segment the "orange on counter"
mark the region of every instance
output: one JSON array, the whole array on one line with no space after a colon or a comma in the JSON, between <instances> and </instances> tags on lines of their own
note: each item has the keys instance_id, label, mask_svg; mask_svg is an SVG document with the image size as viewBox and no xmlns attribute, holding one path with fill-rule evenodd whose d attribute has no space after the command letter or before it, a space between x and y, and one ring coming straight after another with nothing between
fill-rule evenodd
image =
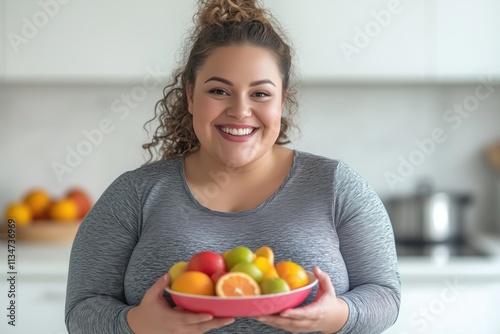
<instances>
[{"instance_id":1,"label":"orange on counter","mask_svg":"<svg viewBox=\"0 0 500 334\"><path fill-rule=\"evenodd\" d=\"M30 208L27 204L20 202L9 204L5 213L5 220L13 219L16 223L16 225L21 226L30 224L33 218L32 212Z\"/></svg>"},{"instance_id":2,"label":"orange on counter","mask_svg":"<svg viewBox=\"0 0 500 334\"><path fill-rule=\"evenodd\" d=\"M31 210L33 215L33 219L37 220L38 219L42 219L46 218L47 212L49 207L51 203L51 199L48 193L41 189L33 189L26 194L23 201Z\"/></svg>"},{"instance_id":3,"label":"orange on counter","mask_svg":"<svg viewBox=\"0 0 500 334\"><path fill-rule=\"evenodd\" d=\"M62 199L62 200L55 201L49 209L48 215L50 219L63 222L68 221L72 221L77 219L79 213L77 204L73 200L69 199Z\"/></svg>"}]
</instances>

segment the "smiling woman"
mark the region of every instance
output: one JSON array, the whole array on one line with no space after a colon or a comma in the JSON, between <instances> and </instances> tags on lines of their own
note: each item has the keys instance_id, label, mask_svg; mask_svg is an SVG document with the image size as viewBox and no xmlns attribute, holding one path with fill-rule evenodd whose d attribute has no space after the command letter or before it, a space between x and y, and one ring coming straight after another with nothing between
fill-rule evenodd
<instances>
[{"instance_id":1,"label":"smiling woman","mask_svg":"<svg viewBox=\"0 0 500 334\"><path fill-rule=\"evenodd\" d=\"M290 117L295 110L294 90L290 87L291 67L291 50L269 15L255 0L200 0L197 20L183 66L175 73L174 82L165 88L163 98L157 103L155 119L159 124L150 143L143 145L152 156L146 165L122 175L107 189L84 220L74 241L68 283L66 322L70 333L223 333L249 333L272 334L295 332L336 333L381 333L396 321L400 303L400 287L393 233L386 211L378 196L366 182L343 162L302 152L285 147L292 124ZM170 296L164 297L164 292L171 279L166 270L189 255L209 250L219 253L243 245L255 250L264 245L274 250L277 259L291 259L307 271L313 271L319 286L299 307L285 310L278 314L254 318L216 318L213 314L188 312L176 306ZM275 268L284 281L292 268ZM306 284L305 275L295 287ZM159 154L154 162L153 150Z\"/></svg>"}]
</instances>

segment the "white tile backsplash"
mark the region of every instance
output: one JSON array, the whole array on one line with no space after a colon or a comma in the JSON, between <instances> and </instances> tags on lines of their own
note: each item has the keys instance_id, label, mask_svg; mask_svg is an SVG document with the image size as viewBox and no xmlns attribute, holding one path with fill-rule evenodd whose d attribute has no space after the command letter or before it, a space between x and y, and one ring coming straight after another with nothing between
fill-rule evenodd
<instances>
[{"instance_id":1,"label":"white tile backsplash","mask_svg":"<svg viewBox=\"0 0 500 334\"><path fill-rule=\"evenodd\" d=\"M490 142L500 139L500 87L496 86L490 97L485 99L457 126L457 121L447 123L442 116L457 103L471 102L480 81L476 84L459 85L387 84L344 84L318 85L310 84L300 87L300 105L298 121L302 134L294 136L293 147L345 161L369 181L383 198L412 191L419 179L430 179L437 189L472 192L476 199L469 213L469 226L500 231L500 226L494 226L495 200L494 174L486 162L483 151ZM0 181L2 188L0 203L2 210L8 202L20 198L30 187L39 186L46 188L55 196L60 196L71 186L83 186L96 199L109 184L121 173L140 166L144 161L144 153L141 147L147 137L142 125L153 116L154 105L162 96L161 89L149 91L144 101L127 105L125 99L134 89L133 85L17 85L0 85L0 154L2 158ZM441 128L447 141L436 144L433 154L425 155L423 161L404 182L391 187L384 176L386 172L397 173L399 156L408 159L419 148L415 142L430 138L435 128ZM64 174L60 183L52 166L55 161L64 164L69 150L77 149L90 151L71 171ZM91 146L85 146L85 132L97 128L102 121L108 131ZM128 109L127 115L112 106L116 98L122 101L117 105Z\"/></svg>"}]
</instances>

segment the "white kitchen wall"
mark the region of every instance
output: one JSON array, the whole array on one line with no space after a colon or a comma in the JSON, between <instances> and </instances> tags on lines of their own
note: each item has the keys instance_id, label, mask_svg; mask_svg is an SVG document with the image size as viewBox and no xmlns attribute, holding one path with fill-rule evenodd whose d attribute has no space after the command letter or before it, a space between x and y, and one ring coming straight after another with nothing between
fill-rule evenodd
<instances>
[{"instance_id":1,"label":"white kitchen wall","mask_svg":"<svg viewBox=\"0 0 500 334\"><path fill-rule=\"evenodd\" d=\"M500 86L485 87L478 79L478 83L441 85L405 84L308 84L299 88L301 134L295 136L293 146L299 149L344 160L369 181L383 198L411 192L419 180L430 180L437 189L471 192L476 199L469 213L469 227L500 231L500 226L493 226L495 208L493 180L494 176L485 159L483 151L488 144L500 138ZM0 86L0 154L2 158L0 178L0 206L3 210L8 202L21 198L28 189L37 186L46 188L55 196L60 196L71 186L81 186L97 199L107 186L121 173L139 167L144 161L145 156L141 147L147 137L142 125L152 117L155 103L162 95L161 87L148 91L146 97L126 99L139 91L135 85L40 85L12 84ZM412 166L394 185L387 181L385 174L398 175L402 158ZM440 142L431 145L429 140L436 129L441 129ZM455 104L464 105L462 115L450 110ZM79 158L69 153L74 150L88 155ZM54 163L65 170L57 174L54 170ZM93 144L84 133L92 133ZM423 150L415 142L427 143ZM95 131L100 126L101 137Z\"/></svg>"}]
</instances>

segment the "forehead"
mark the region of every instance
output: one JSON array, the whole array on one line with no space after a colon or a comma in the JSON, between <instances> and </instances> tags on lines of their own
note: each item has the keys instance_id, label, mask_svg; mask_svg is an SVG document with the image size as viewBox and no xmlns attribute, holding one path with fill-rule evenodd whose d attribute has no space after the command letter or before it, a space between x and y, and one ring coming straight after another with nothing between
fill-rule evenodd
<instances>
[{"instance_id":1,"label":"forehead","mask_svg":"<svg viewBox=\"0 0 500 334\"><path fill-rule=\"evenodd\" d=\"M216 75L221 76L231 81L238 82L251 82L267 78L281 86L281 77L277 63L274 55L266 49L249 45L236 45L232 46L218 47L211 52L198 72L198 78L205 78Z\"/></svg>"}]
</instances>

